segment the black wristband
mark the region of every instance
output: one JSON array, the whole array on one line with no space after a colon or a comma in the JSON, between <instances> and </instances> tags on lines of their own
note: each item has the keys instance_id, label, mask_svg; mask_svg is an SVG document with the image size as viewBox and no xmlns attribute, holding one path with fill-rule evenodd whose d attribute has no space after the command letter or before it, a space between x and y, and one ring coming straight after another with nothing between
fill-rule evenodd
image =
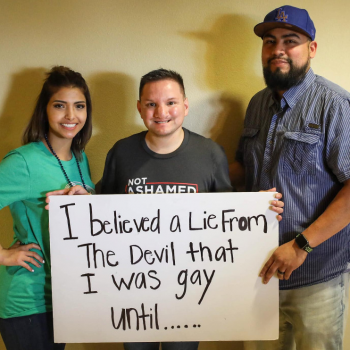
<instances>
[{"instance_id":1,"label":"black wristband","mask_svg":"<svg viewBox=\"0 0 350 350\"><path fill-rule=\"evenodd\" d=\"M310 247L308 240L305 237L302 233L301 233L296 236L295 241L299 247L301 249L302 249L308 253L313 252L311 251L315 248Z\"/></svg>"}]
</instances>

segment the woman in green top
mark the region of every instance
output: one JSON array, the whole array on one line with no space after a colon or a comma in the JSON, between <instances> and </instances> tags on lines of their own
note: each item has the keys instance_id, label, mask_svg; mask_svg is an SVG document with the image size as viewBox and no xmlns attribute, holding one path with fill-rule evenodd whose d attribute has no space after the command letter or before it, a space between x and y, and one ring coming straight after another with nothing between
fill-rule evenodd
<instances>
[{"instance_id":1,"label":"woman in green top","mask_svg":"<svg viewBox=\"0 0 350 350\"><path fill-rule=\"evenodd\" d=\"M89 90L85 81L81 74L61 66L56 66L48 73L31 119L23 137L23 146L8 153L0 164L0 209L9 205L14 224L14 242L8 250L0 246L0 332L8 350L62 350L66 344L54 344L53 338L50 253L48 225L48 213L45 209L45 194L58 188L65 188L80 184L89 192L93 190L87 158L83 151L91 135L92 127L91 112L92 108Z\"/></svg>"}]
</instances>

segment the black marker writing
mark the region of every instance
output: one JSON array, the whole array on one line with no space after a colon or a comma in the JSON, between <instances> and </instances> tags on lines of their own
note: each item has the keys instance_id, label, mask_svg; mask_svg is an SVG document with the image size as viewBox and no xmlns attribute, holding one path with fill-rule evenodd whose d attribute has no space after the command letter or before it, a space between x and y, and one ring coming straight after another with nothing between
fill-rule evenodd
<instances>
[{"instance_id":1,"label":"black marker writing","mask_svg":"<svg viewBox=\"0 0 350 350\"><path fill-rule=\"evenodd\" d=\"M94 268L96 269L99 267L97 261L97 257L99 256L100 257L99 261L102 262L102 266L105 267L105 263L106 261L109 266L115 267L120 263L117 261L113 262L109 260L111 256L115 256L114 252L110 250L106 252L106 256L105 258L105 253L100 249L96 249L96 244L94 243L85 243L87 244L82 244L77 246L78 248L85 247L86 247L86 254L88 269L91 265L90 260L90 256L92 252L92 256L94 263ZM92 246L92 250L91 252L89 248Z\"/></svg>"},{"instance_id":2,"label":"black marker writing","mask_svg":"<svg viewBox=\"0 0 350 350\"><path fill-rule=\"evenodd\" d=\"M66 216L68 229L69 235L70 236L63 239L65 240L78 239L78 237L73 237L71 229L71 225L70 220L68 207L71 206L75 206L75 203L71 203L69 204L68 204L60 206L61 210L64 207Z\"/></svg>"},{"instance_id":3,"label":"black marker writing","mask_svg":"<svg viewBox=\"0 0 350 350\"><path fill-rule=\"evenodd\" d=\"M156 261L160 263L169 263L171 258L171 260L174 267L176 263L175 260L175 251L174 244L172 241L170 244L170 252L167 244L165 248L157 250L152 250L143 249L137 245L132 245L129 247L130 251L130 259L131 265L135 265L143 260L150 265L154 264ZM169 258L170 255L170 259Z\"/></svg>"},{"instance_id":4,"label":"black marker writing","mask_svg":"<svg viewBox=\"0 0 350 350\"><path fill-rule=\"evenodd\" d=\"M206 260L205 257L207 257L207 258L210 262L213 261L213 256L212 249L207 246L204 246L200 241L198 249L194 249L194 245L191 241L189 244L189 249L186 253L186 254L190 254L193 262L197 261L196 260L196 255L200 254L200 258L202 262ZM227 258L227 252L229 252L232 264L234 261L233 251L238 249L237 247L233 247L231 239L229 239L228 242L229 244L227 248L223 246L218 247L215 252L214 257L216 261L222 261L226 262Z\"/></svg>"},{"instance_id":5,"label":"black marker writing","mask_svg":"<svg viewBox=\"0 0 350 350\"><path fill-rule=\"evenodd\" d=\"M133 284L137 289L147 289L148 285L147 286L147 281L146 274L142 272L137 273L133 272L130 277L128 281L122 277L121 279L120 277L120 281L118 284L116 277L113 275L111 275L113 283L118 290L121 290L123 286L128 290L130 290ZM155 290L159 288L161 284L161 281L156 277L157 273L155 270L150 270L147 274L148 278L154 281L152 281L152 282L156 281L157 285L150 285L149 287L153 290Z\"/></svg>"},{"instance_id":6,"label":"black marker writing","mask_svg":"<svg viewBox=\"0 0 350 350\"><path fill-rule=\"evenodd\" d=\"M95 276L95 274L89 273L85 274L82 274L81 277L87 277L88 285L88 291L83 293L86 294L91 294L98 293L97 291L93 291L91 288L91 282L90 277Z\"/></svg>"},{"instance_id":7,"label":"black marker writing","mask_svg":"<svg viewBox=\"0 0 350 350\"><path fill-rule=\"evenodd\" d=\"M185 297L187 290L188 283L197 284L202 285L202 278L201 271L199 270L195 270L189 277L188 270L188 269L181 271L180 272L178 276L178 284L183 286L183 290L181 295L179 297L176 293L175 295L176 299L181 299ZM206 285L201 297L198 303L199 305L201 304L208 289L213 279L216 270L212 270L212 274L208 277L208 275L205 269L203 269L203 271L204 277L206 281Z\"/></svg>"},{"instance_id":8,"label":"black marker writing","mask_svg":"<svg viewBox=\"0 0 350 350\"><path fill-rule=\"evenodd\" d=\"M155 329L159 330L158 304L155 304L154 311L150 307L150 312L146 314L144 305L142 302L140 311L134 308L122 308L121 311L119 321L116 327L115 320L115 314L114 309L115 308L111 307L111 319L113 328L118 330L122 326L122 330L126 330L126 322L128 329L133 329L140 330L140 319L142 322L143 330L147 330L148 328L153 329L153 319L154 317Z\"/></svg>"},{"instance_id":9,"label":"black marker writing","mask_svg":"<svg viewBox=\"0 0 350 350\"><path fill-rule=\"evenodd\" d=\"M233 222L236 222L239 230L244 231L248 229L248 231L251 231L251 222L254 218L256 226L258 226L258 219L262 217L263 223L263 232L267 234L267 221L265 215L261 214L257 216L245 217L244 216L240 217L233 217L227 218L229 212L230 213L235 212L235 209L232 209L228 210L223 210L222 213L222 231L226 233L226 225L229 224L229 231L233 232Z\"/></svg>"}]
</instances>

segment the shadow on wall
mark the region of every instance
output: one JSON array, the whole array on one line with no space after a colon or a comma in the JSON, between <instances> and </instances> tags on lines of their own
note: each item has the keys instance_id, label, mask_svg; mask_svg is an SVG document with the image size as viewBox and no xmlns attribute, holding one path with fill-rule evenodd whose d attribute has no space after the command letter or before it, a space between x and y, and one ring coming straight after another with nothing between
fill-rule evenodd
<instances>
[{"instance_id":1,"label":"shadow on wall","mask_svg":"<svg viewBox=\"0 0 350 350\"><path fill-rule=\"evenodd\" d=\"M254 73L254 65L261 49L254 40L253 28L255 24L250 18L231 14L219 17L214 21L205 24L204 28L210 28L209 31L185 33L188 37L206 42L207 46L205 57L205 81L210 89L222 92L215 102L216 113L210 119L215 120L214 125L210 131L210 137L224 147L229 160L229 162L233 161L235 152L243 126L244 117L246 106L246 97L250 98L256 92L261 89L262 83L261 78ZM199 60L203 60L203 57L195 57Z\"/></svg>"},{"instance_id":2,"label":"shadow on wall","mask_svg":"<svg viewBox=\"0 0 350 350\"><path fill-rule=\"evenodd\" d=\"M133 78L122 73L104 72L89 77L88 81L92 97L93 109L93 135L87 147L87 153L89 161L92 166L91 172L95 183L101 179L103 173L104 165L107 153L115 142L130 135L145 130L142 126L137 125L135 122L137 95Z\"/></svg>"},{"instance_id":3,"label":"shadow on wall","mask_svg":"<svg viewBox=\"0 0 350 350\"><path fill-rule=\"evenodd\" d=\"M11 150L20 146L23 132L28 123L34 108L36 100L41 90L43 82L45 70L44 68L37 68L33 69L25 69L13 75L12 78L11 84L8 90L9 92L0 114L0 157L1 159Z\"/></svg>"},{"instance_id":4,"label":"shadow on wall","mask_svg":"<svg viewBox=\"0 0 350 350\"><path fill-rule=\"evenodd\" d=\"M39 95L43 83L45 68L35 68L33 69L25 69L13 75L8 89L8 93L0 113L0 161L11 150L21 146L21 139L25 128L33 111L37 96ZM1 224L0 241L3 246L8 247L12 241L13 234L12 221L9 208L7 207L0 211L0 220Z\"/></svg>"}]
</instances>

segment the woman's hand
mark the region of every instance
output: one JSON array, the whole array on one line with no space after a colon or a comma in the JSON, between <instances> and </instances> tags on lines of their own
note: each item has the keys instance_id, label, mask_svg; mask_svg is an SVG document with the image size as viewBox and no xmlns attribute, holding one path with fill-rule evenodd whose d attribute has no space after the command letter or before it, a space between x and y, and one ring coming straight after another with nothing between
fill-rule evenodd
<instances>
[{"instance_id":1,"label":"woman's hand","mask_svg":"<svg viewBox=\"0 0 350 350\"><path fill-rule=\"evenodd\" d=\"M284 202L279 200L280 199L282 198L282 194L280 193L278 193L274 195L277 200L273 200L271 203L271 205L270 209L274 211L278 214L276 218L277 218L278 221L281 221L283 216L279 215L283 213ZM276 188L274 188L264 191L258 191L261 192L276 192Z\"/></svg>"},{"instance_id":2,"label":"woman's hand","mask_svg":"<svg viewBox=\"0 0 350 350\"><path fill-rule=\"evenodd\" d=\"M7 249L3 248L0 244L0 265L11 266L21 266L25 268L31 272L35 271L26 263L30 263L39 268L41 266L38 262L44 263L43 258L36 253L29 249L34 249L41 250L40 246L36 244L32 243L22 246L20 242L16 242L14 245Z\"/></svg>"},{"instance_id":3,"label":"woman's hand","mask_svg":"<svg viewBox=\"0 0 350 350\"><path fill-rule=\"evenodd\" d=\"M70 188L65 189L61 190L58 190L46 193L46 201L47 205L45 207L46 210L49 210L49 204L50 200L49 196L54 195L87 195L91 194L82 187L83 186L77 185Z\"/></svg>"}]
</instances>

